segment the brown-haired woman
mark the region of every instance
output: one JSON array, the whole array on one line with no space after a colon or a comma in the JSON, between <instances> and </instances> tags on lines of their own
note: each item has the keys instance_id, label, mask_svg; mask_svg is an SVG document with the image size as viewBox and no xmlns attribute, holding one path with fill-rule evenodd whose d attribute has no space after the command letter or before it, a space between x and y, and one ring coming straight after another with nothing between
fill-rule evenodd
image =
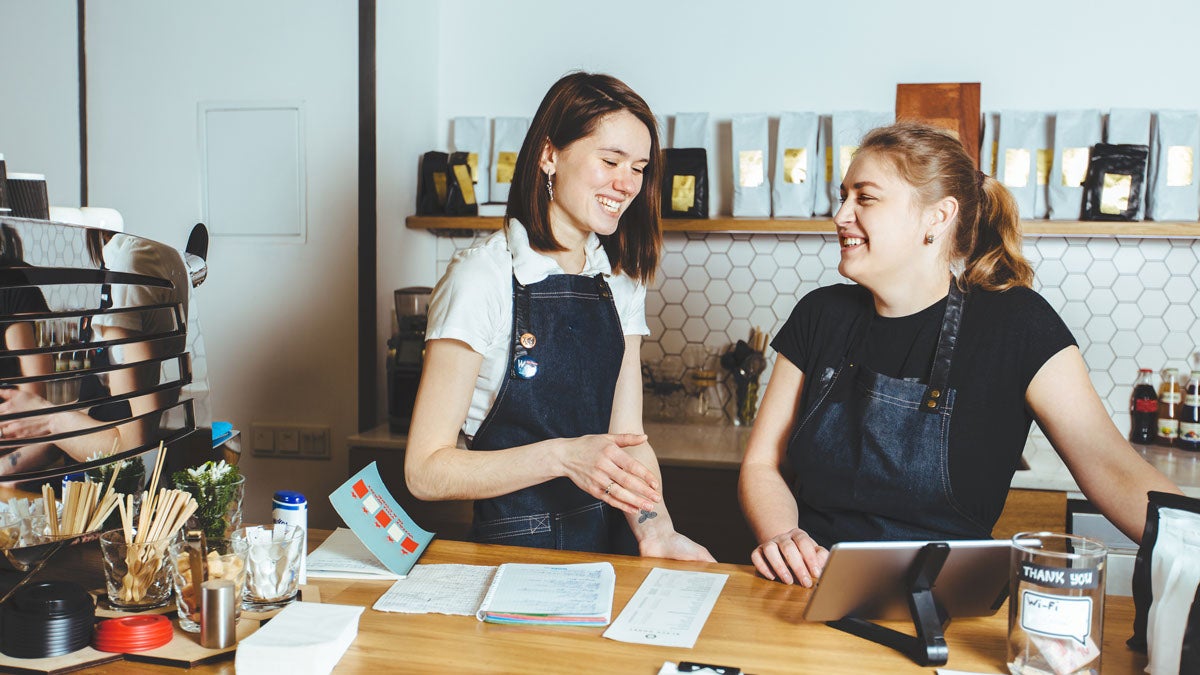
<instances>
[{"instance_id":1,"label":"brown-haired woman","mask_svg":"<svg viewBox=\"0 0 1200 675\"><path fill-rule=\"evenodd\" d=\"M541 103L516 160L504 230L456 256L431 296L424 369L408 438L405 474L411 493L423 500L474 499L473 539L480 542L712 561L708 551L675 531L662 499L660 473L641 421L640 341L647 332L644 313L645 285L656 267L661 239L658 217L659 148L654 117L642 97L608 75L573 73L555 82ZM469 451L455 447L460 429L467 435Z\"/></svg>"},{"instance_id":2,"label":"brown-haired woman","mask_svg":"<svg viewBox=\"0 0 1200 675\"><path fill-rule=\"evenodd\" d=\"M858 284L820 288L801 299L772 345L779 354L743 460L739 489L742 507L760 544L750 556L765 577L809 586L826 561L828 547L839 541L987 539L1003 507L1032 422L1036 419L1089 499L1133 540L1141 539L1148 490L1179 491L1130 447L1109 417L1090 382L1084 361L1067 326L1031 286L1033 271L1021 254L1021 234L1016 203L1001 183L978 172L956 138L939 130L911 122L873 130L858 149L841 185L842 203L834 218L841 247L840 273Z\"/></svg>"}]
</instances>

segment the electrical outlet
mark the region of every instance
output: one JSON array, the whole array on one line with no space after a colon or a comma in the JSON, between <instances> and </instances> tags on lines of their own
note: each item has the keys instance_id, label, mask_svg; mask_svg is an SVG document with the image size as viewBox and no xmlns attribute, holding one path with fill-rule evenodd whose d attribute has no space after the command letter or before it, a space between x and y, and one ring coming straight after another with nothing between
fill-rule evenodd
<instances>
[{"instance_id":1,"label":"electrical outlet","mask_svg":"<svg viewBox=\"0 0 1200 675\"><path fill-rule=\"evenodd\" d=\"M252 451L255 456L275 456L275 432L274 428L256 424L251 425L251 437Z\"/></svg>"},{"instance_id":2,"label":"electrical outlet","mask_svg":"<svg viewBox=\"0 0 1200 675\"><path fill-rule=\"evenodd\" d=\"M320 460L331 460L331 435L329 426L301 424L253 424L251 428L251 438L253 455L261 457L311 459Z\"/></svg>"},{"instance_id":3,"label":"electrical outlet","mask_svg":"<svg viewBox=\"0 0 1200 675\"><path fill-rule=\"evenodd\" d=\"M307 458L318 459L330 459L329 427L321 426L299 427L299 439L300 455Z\"/></svg>"},{"instance_id":4,"label":"electrical outlet","mask_svg":"<svg viewBox=\"0 0 1200 675\"><path fill-rule=\"evenodd\" d=\"M299 455L299 442L297 430L293 428L277 428L275 434L275 442L278 455Z\"/></svg>"}]
</instances>

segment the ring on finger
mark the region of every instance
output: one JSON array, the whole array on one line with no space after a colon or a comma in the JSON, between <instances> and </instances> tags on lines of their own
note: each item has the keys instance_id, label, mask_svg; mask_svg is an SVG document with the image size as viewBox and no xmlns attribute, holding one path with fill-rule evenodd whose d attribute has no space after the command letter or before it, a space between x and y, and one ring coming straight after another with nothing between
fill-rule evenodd
<instances>
[{"instance_id":1,"label":"ring on finger","mask_svg":"<svg viewBox=\"0 0 1200 675\"><path fill-rule=\"evenodd\" d=\"M605 487L604 493L605 495L609 495L615 485L615 481L610 481L610 482L606 488Z\"/></svg>"}]
</instances>

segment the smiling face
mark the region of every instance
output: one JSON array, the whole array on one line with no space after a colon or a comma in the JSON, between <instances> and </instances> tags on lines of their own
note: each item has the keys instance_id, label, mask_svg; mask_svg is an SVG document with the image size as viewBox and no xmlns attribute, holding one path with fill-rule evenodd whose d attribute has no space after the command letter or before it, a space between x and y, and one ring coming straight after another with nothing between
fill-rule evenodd
<instances>
[{"instance_id":1,"label":"smiling face","mask_svg":"<svg viewBox=\"0 0 1200 675\"><path fill-rule=\"evenodd\" d=\"M916 189L901 178L890 163L874 153L861 153L856 155L845 176L841 188L842 203L834 217L841 246L839 273L868 288L878 288L882 284L901 280L912 267L935 251L923 241L930 228L925 222L926 210L919 204Z\"/></svg>"},{"instance_id":2,"label":"smiling face","mask_svg":"<svg viewBox=\"0 0 1200 675\"><path fill-rule=\"evenodd\" d=\"M619 219L642 188L643 173L651 155L651 138L648 128L630 112L623 110L606 115L598 120L592 133L560 149L548 145L543 151L540 166L553 179L554 198L549 204L549 220L554 235L562 243L577 241L591 232L606 236L616 231Z\"/></svg>"}]
</instances>

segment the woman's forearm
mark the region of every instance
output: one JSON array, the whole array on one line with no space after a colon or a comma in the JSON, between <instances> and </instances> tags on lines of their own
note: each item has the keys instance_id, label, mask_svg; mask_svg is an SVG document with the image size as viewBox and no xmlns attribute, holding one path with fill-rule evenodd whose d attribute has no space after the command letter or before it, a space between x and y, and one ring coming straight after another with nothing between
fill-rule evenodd
<instances>
[{"instance_id":1,"label":"woman's forearm","mask_svg":"<svg viewBox=\"0 0 1200 675\"><path fill-rule=\"evenodd\" d=\"M795 497L777 467L770 465L743 463L738 486L740 504L756 540L762 542L796 527L798 522L798 509Z\"/></svg>"}]
</instances>

